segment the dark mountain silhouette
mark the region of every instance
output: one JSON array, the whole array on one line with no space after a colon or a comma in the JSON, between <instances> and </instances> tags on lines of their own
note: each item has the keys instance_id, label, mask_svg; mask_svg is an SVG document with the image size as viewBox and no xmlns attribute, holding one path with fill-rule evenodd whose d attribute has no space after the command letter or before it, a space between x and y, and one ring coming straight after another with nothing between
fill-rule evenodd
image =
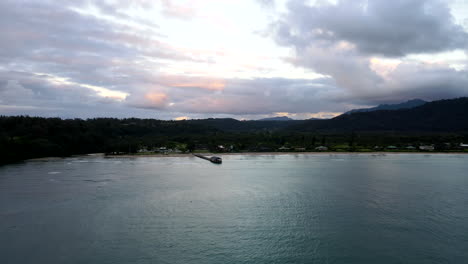
<instances>
[{"instance_id":1,"label":"dark mountain silhouette","mask_svg":"<svg viewBox=\"0 0 468 264\"><path fill-rule=\"evenodd\" d=\"M331 131L335 132L354 131L371 131L416 132L468 132L468 96L463 98L435 101L427 103L421 106L409 109L391 110L382 110L367 112L359 112L351 114L344 114L329 120L306 121L305 123L292 126L288 128L289 130L300 131Z\"/></svg>"},{"instance_id":2,"label":"dark mountain silhouette","mask_svg":"<svg viewBox=\"0 0 468 264\"><path fill-rule=\"evenodd\" d=\"M282 117L277 117L265 118L257 120L258 121L290 121L294 120L286 116L280 116Z\"/></svg>"},{"instance_id":3,"label":"dark mountain silhouette","mask_svg":"<svg viewBox=\"0 0 468 264\"><path fill-rule=\"evenodd\" d=\"M383 110L391 110L408 109L416 107L423 105L427 103L428 102L420 99L414 99L398 104L383 104L377 106L377 107L358 109L354 109L347 112L344 114L351 114L361 112L369 112Z\"/></svg>"},{"instance_id":4,"label":"dark mountain silhouette","mask_svg":"<svg viewBox=\"0 0 468 264\"><path fill-rule=\"evenodd\" d=\"M232 132L245 132L268 131L272 131L284 129L292 125L300 124L306 121L301 120L290 120L286 122L284 121L271 121L267 120L261 121L257 120L245 121L240 121L235 119L229 118L211 118L207 119L202 119L185 121L189 124L201 125L217 129L221 131Z\"/></svg>"}]
</instances>

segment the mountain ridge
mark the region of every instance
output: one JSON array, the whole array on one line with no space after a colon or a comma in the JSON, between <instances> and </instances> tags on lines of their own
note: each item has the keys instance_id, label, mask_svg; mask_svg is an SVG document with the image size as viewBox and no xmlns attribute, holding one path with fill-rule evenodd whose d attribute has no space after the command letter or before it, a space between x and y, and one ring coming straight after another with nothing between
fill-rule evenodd
<instances>
[{"instance_id":1,"label":"mountain ridge","mask_svg":"<svg viewBox=\"0 0 468 264\"><path fill-rule=\"evenodd\" d=\"M295 120L286 116L280 116L278 117L272 117L266 118L255 120L253 121L291 121Z\"/></svg>"},{"instance_id":2,"label":"mountain ridge","mask_svg":"<svg viewBox=\"0 0 468 264\"><path fill-rule=\"evenodd\" d=\"M381 110L366 112L359 112L351 114L344 114L329 120L310 121L289 127L289 130L300 131L317 131L340 132L352 131L393 132L468 132L468 97L460 97L462 98L440 100L427 103L417 107L407 109L391 110Z\"/></svg>"},{"instance_id":3,"label":"mountain ridge","mask_svg":"<svg viewBox=\"0 0 468 264\"><path fill-rule=\"evenodd\" d=\"M354 109L351 110L344 113L345 114L351 114L363 112L369 112L383 110L393 110L408 109L420 106L425 104L429 102L419 99L413 99L405 102L400 103L396 104L381 104L375 107L368 108Z\"/></svg>"}]
</instances>

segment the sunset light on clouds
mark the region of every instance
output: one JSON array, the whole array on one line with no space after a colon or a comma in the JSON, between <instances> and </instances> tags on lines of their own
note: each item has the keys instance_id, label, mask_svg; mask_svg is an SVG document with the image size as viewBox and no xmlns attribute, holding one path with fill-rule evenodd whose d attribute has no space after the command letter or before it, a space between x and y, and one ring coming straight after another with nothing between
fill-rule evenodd
<instances>
[{"instance_id":1,"label":"sunset light on clouds","mask_svg":"<svg viewBox=\"0 0 468 264\"><path fill-rule=\"evenodd\" d=\"M173 119L224 117L251 119L274 116L281 113L296 119L333 117L352 108L399 102L416 98L431 100L467 96L468 92L468 5L465 1L419 0L339 0L335 1L277 0L175 0L103 1L81 0L56 1L48 0L0 0L0 25L2 36L0 55L0 115L57 116L67 118L83 118L104 116Z\"/></svg>"}]
</instances>

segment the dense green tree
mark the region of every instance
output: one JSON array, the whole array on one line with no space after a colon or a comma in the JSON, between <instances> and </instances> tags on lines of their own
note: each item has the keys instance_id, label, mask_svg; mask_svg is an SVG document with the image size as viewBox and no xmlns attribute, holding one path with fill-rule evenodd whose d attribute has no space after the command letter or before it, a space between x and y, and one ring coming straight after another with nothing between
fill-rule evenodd
<instances>
[{"instance_id":1,"label":"dense green tree","mask_svg":"<svg viewBox=\"0 0 468 264\"><path fill-rule=\"evenodd\" d=\"M135 119L97 118L88 120L32 117L22 116L0 116L0 163L9 163L31 158L50 156L65 156L89 153L135 153L141 148L155 148L160 147L179 148L194 152L199 148L207 148L212 151L219 151L218 145L222 145L228 148L232 145L234 150L267 151L276 150L282 146L313 149L318 143L339 150L355 150L384 149L392 144L403 150L408 146L433 145L437 151L462 151L459 147L460 143L468 143L468 97L459 99L436 101L412 109L389 111L380 111L343 115L330 120L288 121L240 121L232 119L212 119L181 121L166 121L151 119Z\"/></svg>"}]
</instances>

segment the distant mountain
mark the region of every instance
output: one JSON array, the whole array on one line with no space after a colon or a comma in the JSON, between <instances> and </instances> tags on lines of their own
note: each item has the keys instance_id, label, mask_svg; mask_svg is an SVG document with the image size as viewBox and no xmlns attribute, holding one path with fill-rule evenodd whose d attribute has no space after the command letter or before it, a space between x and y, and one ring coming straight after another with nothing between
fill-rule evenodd
<instances>
[{"instance_id":1,"label":"distant mountain","mask_svg":"<svg viewBox=\"0 0 468 264\"><path fill-rule=\"evenodd\" d=\"M257 121L304 121L302 120L298 120L292 119L286 116L283 116L279 117L275 117L267 118L256 120ZM325 120L321 118L310 118L308 119L304 119L307 120Z\"/></svg>"},{"instance_id":2,"label":"distant mountain","mask_svg":"<svg viewBox=\"0 0 468 264\"><path fill-rule=\"evenodd\" d=\"M286 116L280 116L282 117L277 117L265 118L257 120L258 121L292 121L294 120Z\"/></svg>"},{"instance_id":3,"label":"distant mountain","mask_svg":"<svg viewBox=\"0 0 468 264\"><path fill-rule=\"evenodd\" d=\"M261 120L240 121L235 119L229 118L211 118L207 119L189 120L188 119L187 123L201 125L217 129L221 131L230 132L248 132L267 131L271 131L280 130L289 127L289 126L299 124L307 121L302 120L288 120L287 122L283 121L278 122L278 121L265 120L259 121Z\"/></svg>"},{"instance_id":4,"label":"distant mountain","mask_svg":"<svg viewBox=\"0 0 468 264\"><path fill-rule=\"evenodd\" d=\"M359 112L351 114L344 114L329 120L317 120L305 121L304 123L291 126L287 129L294 131L317 131L332 132L367 131L416 132L468 132L468 97L454 99L434 101L410 109L390 110L383 110L367 112Z\"/></svg>"},{"instance_id":5,"label":"distant mountain","mask_svg":"<svg viewBox=\"0 0 468 264\"><path fill-rule=\"evenodd\" d=\"M351 114L361 112L369 112L383 110L391 110L408 109L420 106L426 104L427 102L423 100L419 99L414 99L398 104L383 104L379 105L376 107L360 109L354 109L347 112L344 114Z\"/></svg>"}]
</instances>

